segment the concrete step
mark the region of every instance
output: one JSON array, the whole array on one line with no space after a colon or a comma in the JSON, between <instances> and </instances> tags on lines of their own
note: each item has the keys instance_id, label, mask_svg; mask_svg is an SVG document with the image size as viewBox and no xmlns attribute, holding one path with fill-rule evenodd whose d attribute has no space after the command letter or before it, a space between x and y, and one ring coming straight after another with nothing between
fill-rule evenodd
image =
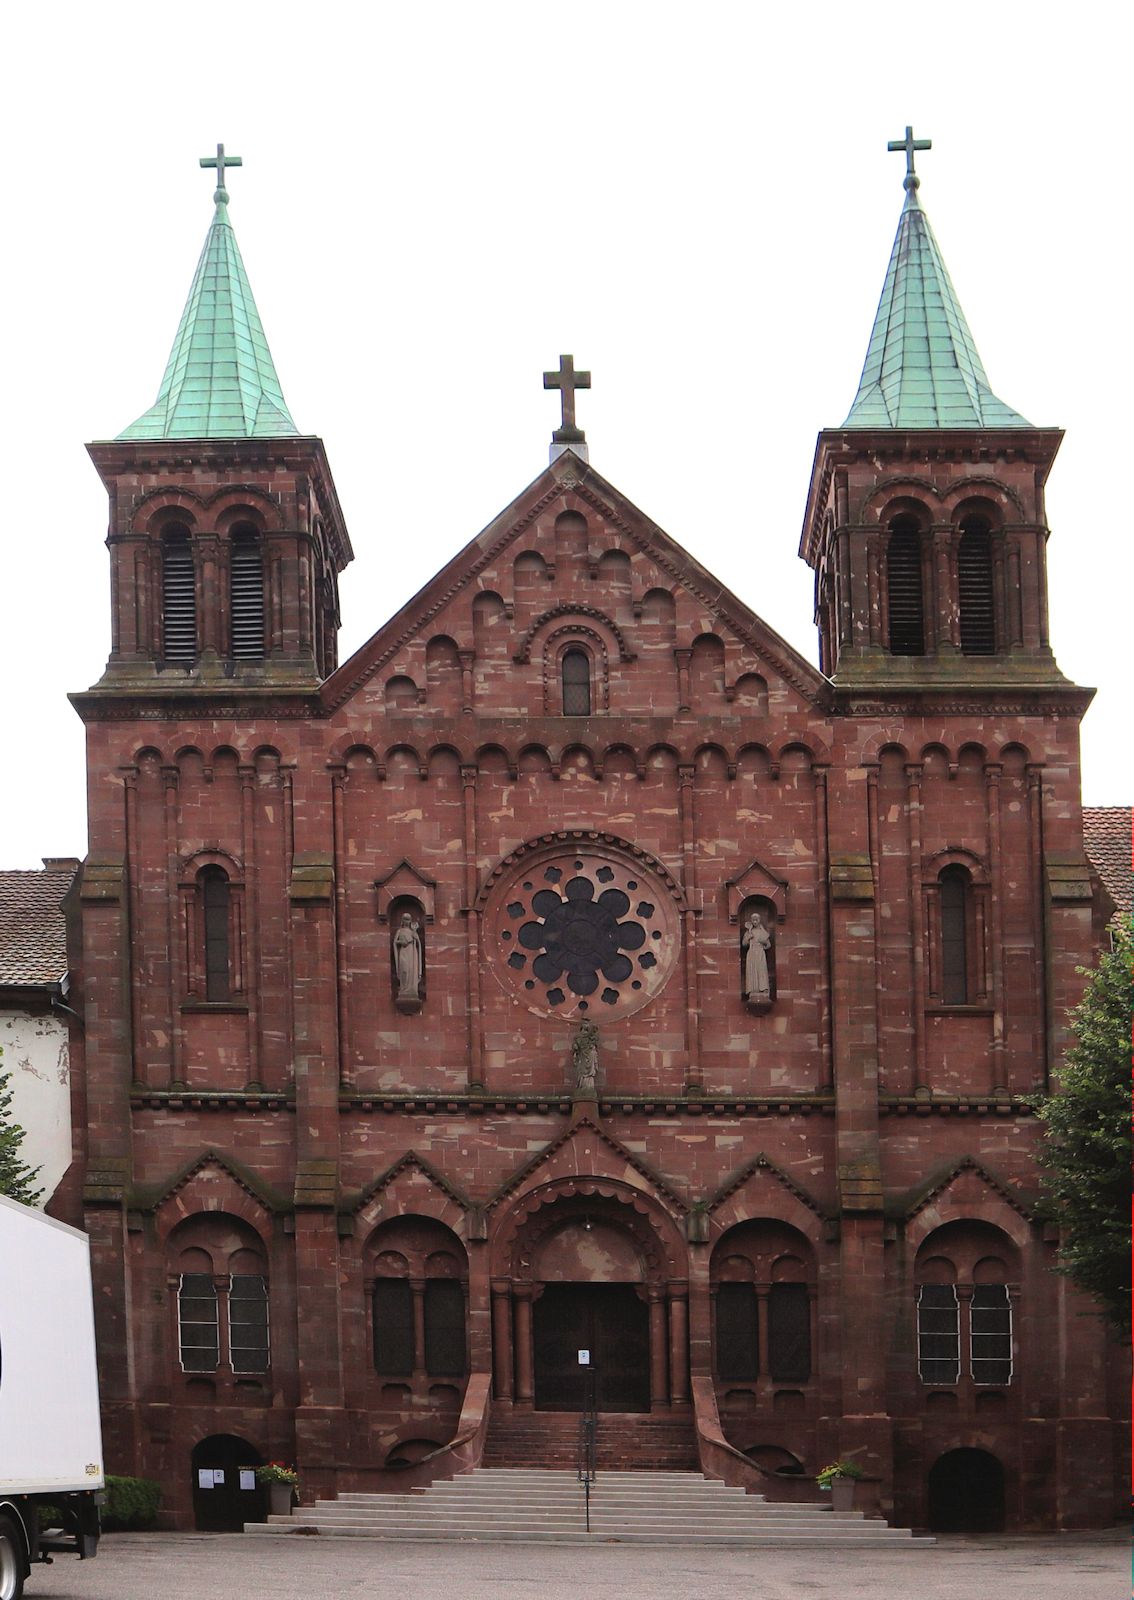
<instances>
[{"instance_id":1,"label":"concrete step","mask_svg":"<svg viewBox=\"0 0 1134 1600\"><path fill-rule=\"evenodd\" d=\"M332 1537L369 1537L379 1539L582 1543L600 1541L663 1544L872 1548L910 1543L913 1535L856 1512L836 1515L827 1505L768 1502L692 1472L632 1472L603 1474L592 1495L590 1534L583 1528L584 1494L572 1471L481 1468L428 1488L395 1495L353 1492L245 1528L256 1535L286 1535L305 1530Z\"/></svg>"}]
</instances>

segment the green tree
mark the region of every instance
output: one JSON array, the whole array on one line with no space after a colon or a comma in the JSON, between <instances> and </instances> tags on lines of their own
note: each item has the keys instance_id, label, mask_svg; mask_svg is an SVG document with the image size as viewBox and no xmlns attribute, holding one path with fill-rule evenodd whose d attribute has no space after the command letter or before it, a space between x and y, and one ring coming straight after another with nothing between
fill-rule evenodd
<instances>
[{"instance_id":1,"label":"green tree","mask_svg":"<svg viewBox=\"0 0 1134 1600\"><path fill-rule=\"evenodd\" d=\"M1061 1270L1098 1301L1114 1328L1129 1335L1131 1322L1130 1127L1131 1026L1134 1003L1134 941L1128 928L1117 937L1115 948L1102 956L1079 1006L1071 1013L1076 1037L1062 1068L1058 1093L1036 1102L1047 1136L1038 1153L1061 1238Z\"/></svg>"},{"instance_id":2,"label":"green tree","mask_svg":"<svg viewBox=\"0 0 1134 1600\"><path fill-rule=\"evenodd\" d=\"M41 1168L32 1168L20 1158L20 1148L25 1137L24 1128L10 1119L8 1110L14 1094L9 1088L10 1074L0 1071L0 1194L29 1205L36 1203L43 1191L34 1184Z\"/></svg>"}]
</instances>

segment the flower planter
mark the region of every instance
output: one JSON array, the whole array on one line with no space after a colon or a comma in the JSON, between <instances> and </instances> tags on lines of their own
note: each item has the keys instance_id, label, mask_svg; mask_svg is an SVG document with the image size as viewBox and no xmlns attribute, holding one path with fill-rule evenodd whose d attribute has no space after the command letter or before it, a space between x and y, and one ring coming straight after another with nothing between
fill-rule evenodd
<instances>
[{"instance_id":1,"label":"flower planter","mask_svg":"<svg viewBox=\"0 0 1134 1600\"><path fill-rule=\"evenodd\" d=\"M294 1490L293 1485L276 1482L268 1484L270 1513L274 1515L290 1515Z\"/></svg>"},{"instance_id":2,"label":"flower planter","mask_svg":"<svg viewBox=\"0 0 1134 1600\"><path fill-rule=\"evenodd\" d=\"M850 1477L837 1476L832 1479L830 1484L831 1502L832 1511L836 1513L847 1513L853 1511L855 1498L856 1480Z\"/></svg>"}]
</instances>

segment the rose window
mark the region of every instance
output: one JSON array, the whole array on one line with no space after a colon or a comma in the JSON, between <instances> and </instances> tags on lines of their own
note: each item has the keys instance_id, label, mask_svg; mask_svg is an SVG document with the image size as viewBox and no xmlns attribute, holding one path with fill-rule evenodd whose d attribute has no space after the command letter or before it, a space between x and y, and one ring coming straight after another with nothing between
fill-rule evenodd
<instances>
[{"instance_id":1,"label":"rose window","mask_svg":"<svg viewBox=\"0 0 1134 1600\"><path fill-rule=\"evenodd\" d=\"M496 945L495 969L504 986L531 1009L560 1016L588 1015L599 1022L633 1012L655 995L670 975L677 947L676 919L670 889L640 860L583 851L532 858L493 891L488 922L490 938Z\"/></svg>"}]
</instances>

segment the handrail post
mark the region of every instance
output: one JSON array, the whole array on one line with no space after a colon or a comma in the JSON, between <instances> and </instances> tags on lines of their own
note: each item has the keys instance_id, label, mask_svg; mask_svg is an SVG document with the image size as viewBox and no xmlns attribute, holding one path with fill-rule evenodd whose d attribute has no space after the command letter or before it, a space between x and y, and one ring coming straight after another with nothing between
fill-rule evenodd
<instances>
[{"instance_id":1,"label":"handrail post","mask_svg":"<svg viewBox=\"0 0 1134 1600\"><path fill-rule=\"evenodd\" d=\"M593 1366L588 1365L583 1369L584 1381L584 1407L580 1423L577 1476L584 1488L585 1514L585 1526L587 1533L591 1532L590 1517L590 1503L592 1487L597 1477L597 1419L595 1373Z\"/></svg>"}]
</instances>

